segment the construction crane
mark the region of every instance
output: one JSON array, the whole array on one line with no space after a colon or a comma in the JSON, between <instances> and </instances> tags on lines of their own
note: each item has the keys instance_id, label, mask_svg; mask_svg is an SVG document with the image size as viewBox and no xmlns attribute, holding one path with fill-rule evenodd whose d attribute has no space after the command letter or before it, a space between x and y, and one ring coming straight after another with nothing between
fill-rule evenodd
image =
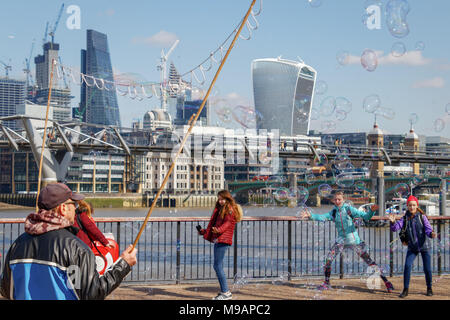
<instances>
[{"instance_id":1,"label":"construction crane","mask_svg":"<svg viewBox=\"0 0 450 320\"><path fill-rule=\"evenodd\" d=\"M161 71L161 109L166 110L167 101L166 86L167 86L166 79L166 70L167 62L168 58L179 42L179 40L177 39L167 53L166 55L163 48L161 51L160 65L158 65L157 70Z\"/></svg>"},{"instance_id":2,"label":"construction crane","mask_svg":"<svg viewBox=\"0 0 450 320\"><path fill-rule=\"evenodd\" d=\"M4 66L5 70L6 76L8 79L9 71L9 70L13 70L12 69L11 65L9 65L5 63L2 61L0 61L0 63Z\"/></svg>"},{"instance_id":3,"label":"construction crane","mask_svg":"<svg viewBox=\"0 0 450 320\"><path fill-rule=\"evenodd\" d=\"M65 88L68 89L69 87L67 83L66 76L64 69L62 67L62 63L61 58L62 57L58 56L59 62L62 70L64 85L65 83Z\"/></svg>"},{"instance_id":4,"label":"construction crane","mask_svg":"<svg viewBox=\"0 0 450 320\"><path fill-rule=\"evenodd\" d=\"M25 61L26 68L24 69L23 70L26 75L26 83L28 89L29 85L32 85L32 77L30 67L30 63L35 43L35 39L34 38L30 51L29 58L26 58Z\"/></svg>"},{"instance_id":5,"label":"construction crane","mask_svg":"<svg viewBox=\"0 0 450 320\"><path fill-rule=\"evenodd\" d=\"M47 22L46 25L43 39L42 40L42 44L44 45L46 43L47 39L49 22Z\"/></svg>"},{"instance_id":6,"label":"construction crane","mask_svg":"<svg viewBox=\"0 0 450 320\"><path fill-rule=\"evenodd\" d=\"M51 37L51 41L52 45L54 43L54 39L55 33L61 17L63 10L64 6L64 2L61 6L61 7L56 20L54 25L49 33L49 34Z\"/></svg>"}]
</instances>

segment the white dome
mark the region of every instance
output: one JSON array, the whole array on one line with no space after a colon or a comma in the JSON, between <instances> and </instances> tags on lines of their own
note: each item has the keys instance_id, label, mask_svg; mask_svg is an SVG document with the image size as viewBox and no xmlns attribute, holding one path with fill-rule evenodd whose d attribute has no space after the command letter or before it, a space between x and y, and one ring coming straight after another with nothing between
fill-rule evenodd
<instances>
[{"instance_id":1,"label":"white dome","mask_svg":"<svg viewBox=\"0 0 450 320\"><path fill-rule=\"evenodd\" d=\"M383 135L383 132L379 128L377 124L375 124L373 128L369 133L369 135Z\"/></svg>"},{"instance_id":2,"label":"white dome","mask_svg":"<svg viewBox=\"0 0 450 320\"><path fill-rule=\"evenodd\" d=\"M418 140L419 138L417 134L415 133L413 129L412 128L406 136L405 139L407 139Z\"/></svg>"}]
</instances>

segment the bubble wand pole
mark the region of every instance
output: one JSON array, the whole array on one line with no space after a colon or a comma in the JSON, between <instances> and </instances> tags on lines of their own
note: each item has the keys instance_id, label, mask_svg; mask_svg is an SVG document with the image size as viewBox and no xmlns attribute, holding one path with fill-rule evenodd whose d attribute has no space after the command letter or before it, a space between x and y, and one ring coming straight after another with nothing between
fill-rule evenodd
<instances>
[{"instance_id":1,"label":"bubble wand pole","mask_svg":"<svg viewBox=\"0 0 450 320\"><path fill-rule=\"evenodd\" d=\"M145 227L156 204L157 200L161 194L173 170L176 163L177 158L181 153L188 138L195 124L203 109L211 91L220 73L222 68L226 61L235 43L248 19L256 0L253 0L239 28L234 37L232 42L220 64L218 69L200 106L194 118L190 124L190 126L180 146L178 151L175 156L169 169L154 199L145 219L135 240L132 247L129 251L130 253L134 250Z\"/></svg>"},{"instance_id":2,"label":"bubble wand pole","mask_svg":"<svg viewBox=\"0 0 450 320\"><path fill-rule=\"evenodd\" d=\"M46 112L46 116L45 121L43 138L41 150L40 160L39 165L38 186L36 197L36 205L35 209L37 213L39 209L38 206L38 200L40 192L41 184L42 170L43 158L46 140L47 124L48 124L49 110L50 103L52 90L52 86L53 74L54 66L56 62L53 58L52 60L52 64L50 78L48 98Z\"/></svg>"}]
</instances>

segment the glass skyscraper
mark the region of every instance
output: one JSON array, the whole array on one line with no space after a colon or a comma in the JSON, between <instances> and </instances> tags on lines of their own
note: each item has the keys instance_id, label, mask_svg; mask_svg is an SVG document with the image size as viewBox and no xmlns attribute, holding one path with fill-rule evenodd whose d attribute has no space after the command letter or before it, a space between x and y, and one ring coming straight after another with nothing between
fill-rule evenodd
<instances>
[{"instance_id":1,"label":"glass skyscraper","mask_svg":"<svg viewBox=\"0 0 450 320\"><path fill-rule=\"evenodd\" d=\"M120 116L116 92L109 84L107 89L102 88L102 84L97 83L100 87L99 90L91 78L87 77L88 86L84 81L81 86L81 100L78 114L84 122L107 125L121 126ZM107 40L107 35L93 30L87 30L87 45L86 50L81 50L81 73L97 78L110 81L114 81L111 60Z\"/></svg>"},{"instance_id":2,"label":"glass skyscraper","mask_svg":"<svg viewBox=\"0 0 450 320\"><path fill-rule=\"evenodd\" d=\"M253 84L255 110L261 114L261 117L257 117L257 129L268 129L266 130L278 129L281 135L307 135L309 130L310 114L316 77L316 71L303 63L289 60L267 58L269 59L259 59L253 60L251 65Z\"/></svg>"},{"instance_id":3,"label":"glass skyscraper","mask_svg":"<svg viewBox=\"0 0 450 320\"><path fill-rule=\"evenodd\" d=\"M8 78L0 78L0 117L13 116L17 114L17 109L25 106L26 92L26 85L25 81L16 80ZM14 130L18 128L17 124L15 120L11 120L5 121L2 124Z\"/></svg>"}]
</instances>

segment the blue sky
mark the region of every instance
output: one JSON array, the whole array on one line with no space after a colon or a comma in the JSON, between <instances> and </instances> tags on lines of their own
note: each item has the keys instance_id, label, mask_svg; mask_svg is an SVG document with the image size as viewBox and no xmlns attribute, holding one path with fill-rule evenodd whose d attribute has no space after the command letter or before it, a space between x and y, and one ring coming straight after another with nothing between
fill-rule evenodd
<instances>
[{"instance_id":1,"label":"blue sky","mask_svg":"<svg viewBox=\"0 0 450 320\"><path fill-rule=\"evenodd\" d=\"M450 137L450 117L446 112L446 106L450 101L450 43L448 39L450 22L447 16L450 11L450 2L445 0L409 0L410 10L406 17L410 32L404 38L396 38L388 31L384 9L381 13L381 29L370 30L361 22L367 0L322 0L320 6L313 8L307 0L262 0L262 13L258 17L259 27L248 41L238 40L217 82L217 95L226 100L230 107L240 104L253 105L250 64L253 59L281 56L295 61L298 56L318 71L318 80L325 81L328 87L326 94L314 96L314 106L319 109L321 101L328 96L344 97L352 103L352 109L343 120L337 120L335 115L323 116L311 122L311 129L321 130L324 121L333 121L336 132L366 131L372 128L374 116L363 109L363 100L367 95L378 94L383 108L388 108L396 114L391 118L378 117L379 126L387 133L406 133L409 129L408 118L412 112L419 116L414 128L418 134ZM114 71L147 81L159 81L160 75L156 68L162 48L168 49L175 39L181 40L169 59L174 62L179 72L184 73L199 64L231 33L250 5L251 1L237 0L186 0L78 1L33 1L3 1L0 19L0 60L7 62L11 59L12 70L10 76L23 79L24 59L28 57L32 41L36 39L33 56L42 53L41 45L46 22L54 23L61 4L79 6L81 13L81 29L71 31L65 24L70 15L64 12L56 32L55 41L60 44L63 64L78 69L80 65L80 50L86 46L86 29L93 29L107 34ZM118 97L123 126L129 126L133 119L142 118L144 113L159 106L158 99L135 101L125 97ZM372 49L378 55L378 66L372 73L361 67L360 56L365 49ZM401 58L389 56L394 42L403 42L407 51ZM336 56L341 50L349 53L349 63L345 65L338 64ZM79 102L79 86L72 84L74 106ZM445 128L436 128L434 124L439 117L445 122ZM212 79L217 65L207 75L207 85ZM416 51L415 46L421 40L424 45L423 51ZM379 0L384 8L388 0ZM237 123L228 123L224 125L237 127ZM257 0L256 11L261 3ZM0 74L5 74L1 67Z\"/></svg>"}]
</instances>

